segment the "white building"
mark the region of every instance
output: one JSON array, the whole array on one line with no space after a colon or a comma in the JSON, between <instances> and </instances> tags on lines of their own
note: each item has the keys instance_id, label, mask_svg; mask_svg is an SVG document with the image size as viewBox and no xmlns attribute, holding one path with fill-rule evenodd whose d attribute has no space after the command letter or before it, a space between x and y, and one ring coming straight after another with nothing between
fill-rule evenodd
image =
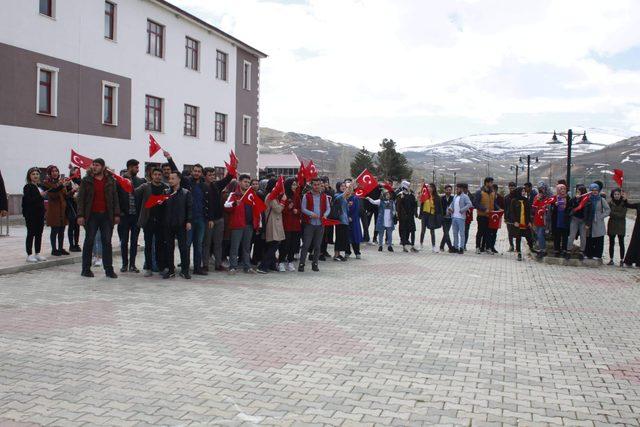
<instances>
[{"instance_id":1,"label":"white building","mask_svg":"<svg viewBox=\"0 0 640 427\"><path fill-rule=\"evenodd\" d=\"M256 175L258 146L259 60L267 55L163 0L4 0L0 21L0 166L9 194L21 193L27 169L32 166L44 167L54 163L66 174L71 148L88 157L102 157L116 170L123 168L127 159L132 157L144 162L164 162L161 152L148 159L148 136L151 132L160 145L172 154L178 165L200 163L206 166L223 166L230 150L234 148L240 160L240 170Z\"/></svg>"}]
</instances>

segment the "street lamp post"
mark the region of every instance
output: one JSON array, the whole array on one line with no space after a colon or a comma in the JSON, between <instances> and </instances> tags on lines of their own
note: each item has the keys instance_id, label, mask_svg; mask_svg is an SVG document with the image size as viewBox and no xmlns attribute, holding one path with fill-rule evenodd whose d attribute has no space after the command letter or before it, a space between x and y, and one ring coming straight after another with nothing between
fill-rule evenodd
<instances>
[{"instance_id":1,"label":"street lamp post","mask_svg":"<svg viewBox=\"0 0 640 427\"><path fill-rule=\"evenodd\" d=\"M570 191L571 187L571 177L572 155L573 133L572 129L569 129L566 135L560 134L562 136L567 140L567 161L566 178L567 186ZM548 144L562 144L558 139L555 130L551 141L548 142ZM582 140L579 144L590 144L590 141L587 139L586 130L583 134Z\"/></svg>"},{"instance_id":2,"label":"street lamp post","mask_svg":"<svg viewBox=\"0 0 640 427\"><path fill-rule=\"evenodd\" d=\"M510 170L515 170L515 183L517 187L518 185L518 174L519 170L523 172L524 172L524 165L520 164L516 164L514 167L514 165L510 166ZM528 179L527 182L529 182Z\"/></svg>"},{"instance_id":3,"label":"street lamp post","mask_svg":"<svg viewBox=\"0 0 640 427\"><path fill-rule=\"evenodd\" d=\"M531 161L532 159L530 154L529 153L526 157L527 171L527 178L526 182L530 182L530 175ZM538 163L539 160L538 157L534 157L535 163ZM523 163L523 159L521 156L518 161L522 164Z\"/></svg>"}]
</instances>

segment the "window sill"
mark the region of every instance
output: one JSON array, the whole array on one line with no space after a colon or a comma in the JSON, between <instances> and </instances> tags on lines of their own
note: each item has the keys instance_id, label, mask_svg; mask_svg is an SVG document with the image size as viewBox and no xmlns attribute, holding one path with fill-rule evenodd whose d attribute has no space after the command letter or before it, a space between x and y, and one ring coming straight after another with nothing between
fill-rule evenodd
<instances>
[{"instance_id":1,"label":"window sill","mask_svg":"<svg viewBox=\"0 0 640 427\"><path fill-rule=\"evenodd\" d=\"M104 38L105 40L115 44L117 44L117 40L114 38L109 38L105 36Z\"/></svg>"},{"instance_id":2,"label":"window sill","mask_svg":"<svg viewBox=\"0 0 640 427\"><path fill-rule=\"evenodd\" d=\"M55 16L52 16L41 13L38 14L42 17L44 17L50 19L54 21L56 21L56 20Z\"/></svg>"},{"instance_id":3,"label":"window sill","mask_svg":"<svg viewBox=\"0 0 640 427\"><path fill-rule=\"evenodd\" d=\"M113 127L117 127L118 125L118 123L109 123L103 122L101 123L105 126Z\"/></svg>"},{"instance_id":4,"label":"window sill","mask_svg":"<svg viewBox=\"0 0 640 427\"><path fill-rule=\"evenodd\" d=\"M164 56L157 56L153 54L149 53L147 53L147 56L158 59L159 60L166 61Z\"/></svg>"},{"instance_id":5,"label":"window sill","mask_svg":"<svg viewBox=\"0 0 640 427\"><path fill-rule=\"evenodd\" d=\"M37 112L37 115L45 117L57 118L57 114L49 113Z\"/></svg>"}]
</instances>

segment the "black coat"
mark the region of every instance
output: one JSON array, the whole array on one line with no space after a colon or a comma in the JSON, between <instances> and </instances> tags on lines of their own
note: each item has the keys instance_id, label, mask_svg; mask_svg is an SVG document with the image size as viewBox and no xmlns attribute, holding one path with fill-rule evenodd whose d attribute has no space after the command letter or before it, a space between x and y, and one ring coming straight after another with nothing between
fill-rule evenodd
<instances>
[{"instance_id":1,"label":"black coat","mask_svg":"<svg viewBox=\"0 0 640 427\"><path fill-rule=\"evenodd\" d=\"M190 192L184 188L180 188L177 192L170 197L163 203L164 207L164 212L163 223L165 227L184 227L186 223L190 223L192 220L192 197Z\"/></svg>"},{"instance_id":2,"label":"black coat","mask_svg":"<svg viewBox=\"0 0 640 427\"><path fill-rule=\"evenodd\" d=\"M8 211L8 199L3 178L1 172L0 173L0 211Z\"/></svg>"},{"instance_id":3,"label":"black coat","mask_svg":"<svg viewBox=\"0 0 640 427\"><path fill-rule=\"evenodd\" d=\"M118 184L117 189L121 214L124 215L128 214L129 208L129 194ZM132 180L134 191L135 202L136 210L136 214L139 214L141 210L141 197L135 195L135 190L143 184L147 182L146 179L135 176ZM124 177L129 178L125 173Z\"/></svg>"},{"instance_id":4,"label":"black coat","mask_svg":"<svg viewBox=\"0 0 640 427\"><path fill-rule=\"evenodd\" d=\"M640 265L640 203L636 203L632 204L627 202L625 202L627 208L632 209L636 209L636 218L630 242L625 256L624 263L630 265L634 263L638 266Z\"/></svg>"},{"instance_id":5,"label":"black coat","mask_svg":"<svg viewBox=\"0 0 640 427\"><path fill-rule=\"evenodd\" d=\"M22 206L22 216L28 221L35 221L44 220L45 210L44 200L37 185L29 183L25 185L23 189Z\"/></svg>"},{"instance_id":6,"label":"black coat","mask_svg":"<svg viewBox=\"0 0 640 427\"><path fill-rule=\"evenodd\" d=\"M524 201L524 211L525 225L529 226L531 219L531 206L527 198L513 198L510 202L510 212L511 218L513 223L518 222L520 227L520 219L522 214L520 201Z\"/></svg>"},{"instance_id":7,"label":"black coat","mask_svg":"<svg viewBox=\"0 0 640 427\"><path fill-rule=\"evenodd\" d=\"M203 214L203 218L206 220L213 220L210 212L210 194L209 194L211 186L206 184L205 180L202 178L197 182L192 176L187 178L181 178L181 187L189 191L193 198L193 190L196 185L201 189L202 194Z\"/></svg>"},{"instance_id":8,"label":"black coat","mask_svg":"<svg viewBox=\"0 0 640 427\"><path fill-rule=\"evenodd\" d=\"M221 194L225 187L231 182L233 178L231 175L227 174L223 179L210 184L208 194L209 198L208 203L208 213L207 220L212 221L218 220L222 218L224 213L224 201Z\"/></svg>"},{"instance_id":9,"label":"black coat","mask_svg":"<svg viewBox=\"0 0 640 427\"><path fill-rule=\"evenodd\" d=\"M418 210L418 204L415 195L411 192L405 193L399 192L396 197L396 208L399 224L400 227L407 231L416 231L415 220Z\"/></svg>"}]
</instances>

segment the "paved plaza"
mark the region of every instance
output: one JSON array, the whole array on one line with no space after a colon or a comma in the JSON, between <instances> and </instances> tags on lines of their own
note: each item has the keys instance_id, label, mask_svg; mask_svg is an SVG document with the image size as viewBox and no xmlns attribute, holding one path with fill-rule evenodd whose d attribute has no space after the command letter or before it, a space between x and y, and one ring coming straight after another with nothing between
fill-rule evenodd
<instances>
[{"instance_id":1,"label":"paved plaza","mask_svg":"<svg viewBox=\"0 0 640 427\"><path fill-rule=\"evenodd\" d=\"M264 276L213 274L188 281L127 274L117 280L80 278L78 264L0 276L0 425L311 425L434 425L584 425L613 424L640 425L640 270L615 267L585 268L553 266L532 261L516 262L512 253L495 256L422 252L417 254L389 253L367 246L361 260L321 263L321 273L275 273Z\"/></svg>"}]
</instances>

